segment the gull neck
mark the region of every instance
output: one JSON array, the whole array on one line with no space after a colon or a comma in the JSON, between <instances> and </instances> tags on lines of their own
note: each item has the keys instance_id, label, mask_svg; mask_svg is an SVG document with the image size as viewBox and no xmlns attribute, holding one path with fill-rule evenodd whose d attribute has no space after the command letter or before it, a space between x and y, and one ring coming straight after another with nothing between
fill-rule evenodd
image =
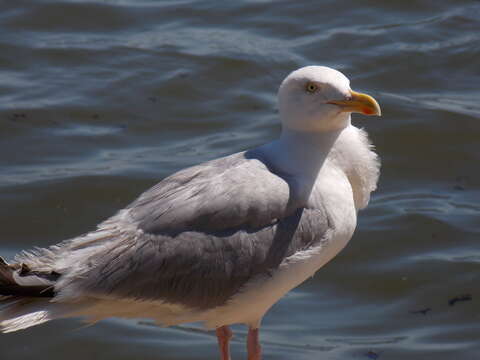
<instances>
[{"instance_id":1,"label":"gull neck","mask_svg":"<svg viewBox=\"0 0 480 360\"><path fill-rule=\"evenodd\" d=\"M343 129L326 132L312 132L300 131L284 128L279 139L264 146L262 151L270 162L271 162L276 170L287 175L304 180L311 179L313 182L316 178L330 151Z\"/></svg>"}]
</instances>

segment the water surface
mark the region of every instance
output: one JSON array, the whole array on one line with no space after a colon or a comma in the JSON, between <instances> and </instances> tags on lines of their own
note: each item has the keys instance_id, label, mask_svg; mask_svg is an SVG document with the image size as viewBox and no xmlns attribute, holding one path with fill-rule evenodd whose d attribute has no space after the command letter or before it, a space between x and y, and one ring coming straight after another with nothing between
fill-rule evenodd
<instances>
[{"instance_id":1,"label":"water surface","mask_svg":"<svg viewBox=\"0 0 480 360\"><path fill-rule=\"evenodd\" d=\"M351 78L353 88L374 95L382 106L383 118L354 117L355 124L367 129L384 163L379 186L368 209L361 213L357 232L348 247L312 279L287 295L265 317L262 329L265 359L313 359L336 360L360 359L471 360L480 358L479 222L480 218L480 103L480 40L479 1L375 1L170 1L122 0L86 1L20 0L0 4L0 251L8 257L23 248L48 245L86 232L168 174L190 165L265 143L279 135L275 94L281 80L293 69L314 63L335 67ZM108 320L86 329L75 320L63 320L0 337L1 359L80 359L209 359L217 357L216 341L212 334L185 327L161 329L145 321ZM234 359L244 358L245 329L239 326L233 344ZM466 295L470 300L448 302Z\"/></svg>"}]
</instances>

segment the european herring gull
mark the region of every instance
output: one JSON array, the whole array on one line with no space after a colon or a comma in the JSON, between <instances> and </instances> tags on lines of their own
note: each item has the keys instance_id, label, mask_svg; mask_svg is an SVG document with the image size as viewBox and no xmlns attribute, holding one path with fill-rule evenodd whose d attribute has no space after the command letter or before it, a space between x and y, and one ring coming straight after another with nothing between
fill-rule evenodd
<instances>
[{"instance_id":1,"label":"european herring gull","mask_svg":"<svg viewBox=\"0 0 480 360\"><path fill-rule=\"evenodd\" d=\"M281 138L262 146L211 161L176 172L142 194L130 205L99 225L96 230L53 246L20 253L11 264L0 258L0 331L12 332L58 318L81 317L91 323L108 317L151 318L165 326L191 322L203 322L207 328L216 330L222 360L230 360L229 343L232 333L228 326L237 322L248 325L247 350L249 360L260 360L259 328L264 313L286 293L304 281L330 260L348 243L356 227L357 211L366 207L379 175L379 162L364 131L351 125L351 113L356 112L369 115L380 115L379 105L372 97L351 90L347 77L330 67L308 66L292 72L282 83L278 93L279 115L282 125Z\"/></svg>"}]
</instances>

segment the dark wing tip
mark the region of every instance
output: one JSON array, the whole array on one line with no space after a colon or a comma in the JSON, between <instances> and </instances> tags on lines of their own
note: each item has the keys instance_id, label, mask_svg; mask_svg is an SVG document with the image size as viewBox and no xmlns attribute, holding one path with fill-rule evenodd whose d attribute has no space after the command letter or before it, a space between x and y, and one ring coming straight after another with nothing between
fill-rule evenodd
<instances>
[{"instance_id":1,"label":"dark wing tip","mask_svg":"<svg viewBox=\"0 0 480 360\"><path fill-rule=\"evenodd\" d=\"M29 286L18 284L15 280L13 273L17 271L17 275L22 277L29 276L36 276L36 277L52 281L56 281L60 275L52 271L53 272L46 273L33 271L25 264L9 264L0 256L0 296L10 296L33 297L52 297L55 295L53 286L44 284L38 285L29 285Z\"/></svg>"}]
</instances>

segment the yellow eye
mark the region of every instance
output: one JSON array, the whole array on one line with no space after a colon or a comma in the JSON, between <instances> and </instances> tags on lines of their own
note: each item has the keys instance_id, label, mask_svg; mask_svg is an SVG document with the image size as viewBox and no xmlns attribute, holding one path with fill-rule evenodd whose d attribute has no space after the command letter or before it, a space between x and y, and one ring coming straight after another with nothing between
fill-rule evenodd
<instances>
[{"instance_id":1,"label":"yellow eye","mask_svg":"<svg viewBox=\"0 0 480 360\"><path fill-rule=\"evenodd\" d=\"M306 87L306 91L312 93L314 93L318 88L318 86L314 83L307 83Z\"/></svg>"}]
</instances>

